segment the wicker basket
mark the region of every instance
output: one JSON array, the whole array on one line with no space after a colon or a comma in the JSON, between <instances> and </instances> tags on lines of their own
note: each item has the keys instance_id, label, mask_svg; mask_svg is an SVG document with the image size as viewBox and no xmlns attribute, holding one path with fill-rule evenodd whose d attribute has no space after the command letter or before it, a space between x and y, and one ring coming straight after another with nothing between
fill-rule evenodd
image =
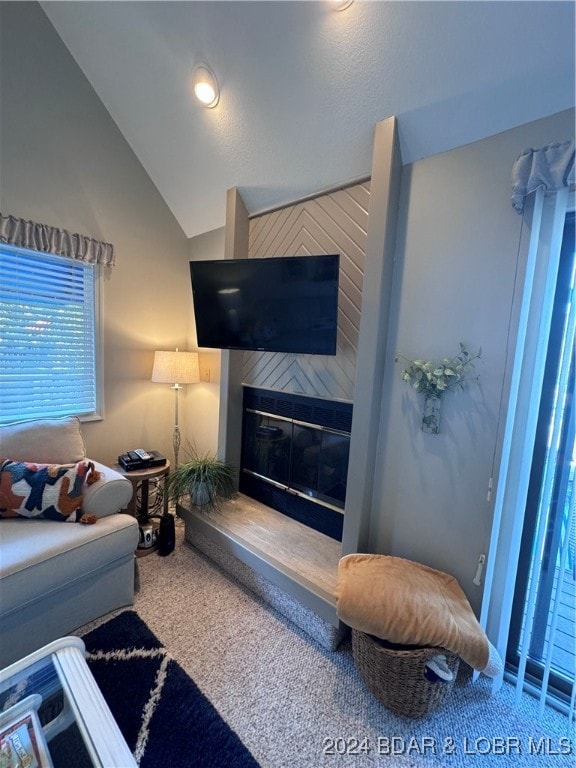
<instances>
[{"instance_id":1,"label":"wicker basket","mask_svg":"<svg viewBox=\"0 0 576 768\"><path fill-rule=\"evenodd\" d=\"M437 708L446 698L452 689L459 668L459 657L443 648L421 647L398 650L398 646L388 647L365 633L352 629L352 648L355 665L371 693L390 710L408 717L422 717ZM425 666L427 661L440 653L444 654L449 668L453 674L453 680L449 682L431 682L425 678Z\"/></svg>"}]
</instances>

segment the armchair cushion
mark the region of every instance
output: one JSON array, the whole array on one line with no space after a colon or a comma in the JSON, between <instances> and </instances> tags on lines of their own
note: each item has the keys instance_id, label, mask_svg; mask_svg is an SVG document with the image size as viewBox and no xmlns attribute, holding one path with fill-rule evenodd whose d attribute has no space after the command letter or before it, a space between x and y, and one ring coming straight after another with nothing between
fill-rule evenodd
<instances>
[{"instance_id":1,"label":"armchair cushion","mask_svg":"<svg viewBox=\"0 0 576 768\"><path fill-rule=\"evenodd\" d=\"M71 417L43 419L6 425L0 428L0 458L16 461L32 461L44 464L74 464L86 458L86 451L78 417Z\"/></svg>"}]
</instances>

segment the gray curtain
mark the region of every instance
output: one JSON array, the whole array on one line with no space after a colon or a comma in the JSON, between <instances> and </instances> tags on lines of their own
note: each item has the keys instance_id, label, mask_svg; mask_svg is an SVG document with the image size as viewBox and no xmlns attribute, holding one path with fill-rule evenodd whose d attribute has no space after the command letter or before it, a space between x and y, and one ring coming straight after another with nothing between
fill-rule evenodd
<instances>
[{"instance_id":1,"label":"gray curtain","mask_svg":"<svg viewBox=\"0 0 576 768\"><path fill-rule=\"evenodd\" d=\"M99 264L109 267L114 266L116 262L113 245L77 233L73 234L65 230L47 225L24 220L10 215L6 216L0 213L0 243L47 253L64 256L92 264Z\"/></svg>"},{"instance_id":2,"label":"gray curtain","mask_svg":"<svg viewBox=\"0 0 576 768\"><path fill-rule=\"evenodd\" d=\"M575 180L574 160L575 156L575 143L573 139L562 143L554 143L539 149L526 149L514 163L512 174L512 184L513 190L512 205L518 213L523 213L525 197L541 187L546 191L554 191L574 184Z\"/></svg>"}]
</instances>

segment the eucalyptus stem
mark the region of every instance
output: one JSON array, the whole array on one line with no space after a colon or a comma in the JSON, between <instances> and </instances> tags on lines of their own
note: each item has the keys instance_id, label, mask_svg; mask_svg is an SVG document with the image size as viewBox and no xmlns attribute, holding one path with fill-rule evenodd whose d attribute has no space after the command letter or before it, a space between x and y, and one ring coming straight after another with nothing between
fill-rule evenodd
<instances>
[{"instance_id":1,"label":"eucalyptus stem","mask_svg":"<svg viewBox=\"0 0 576 768\"><path fill-rule=\"evenodd\" d=\"M462 387L470 371L475 367L473 362L481 357L482 352L481 347L475 355L471 356L464 344L460 341L460 352L450 358L444 358L444 361L439 363L432 360L424 361L418 359L412 360L398 352L395 359L397 361L401 358L410 365L402 371L402 378L411 385L417 392L441 396L443 392L449 391L457 386Z\"/></svg>"}]
</instances>

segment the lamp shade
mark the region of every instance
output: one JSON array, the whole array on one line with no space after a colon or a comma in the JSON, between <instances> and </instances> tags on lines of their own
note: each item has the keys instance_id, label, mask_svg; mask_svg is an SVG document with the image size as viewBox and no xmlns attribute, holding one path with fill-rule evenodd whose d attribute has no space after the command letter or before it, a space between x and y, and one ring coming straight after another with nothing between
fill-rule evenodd
<instances>
[{"instance_id":1,"label":"lamp shade","mask_svg":"<svg viewBox=\"0 0 576 768\"><path fill-rule=\"evenodd\" d=\"M154 354L154 362L152 376L152 381L157 383L186 384L198 383L200 381L198 356L197 352L166 351L156 351Z\"/></svg>"}]
</instances>

